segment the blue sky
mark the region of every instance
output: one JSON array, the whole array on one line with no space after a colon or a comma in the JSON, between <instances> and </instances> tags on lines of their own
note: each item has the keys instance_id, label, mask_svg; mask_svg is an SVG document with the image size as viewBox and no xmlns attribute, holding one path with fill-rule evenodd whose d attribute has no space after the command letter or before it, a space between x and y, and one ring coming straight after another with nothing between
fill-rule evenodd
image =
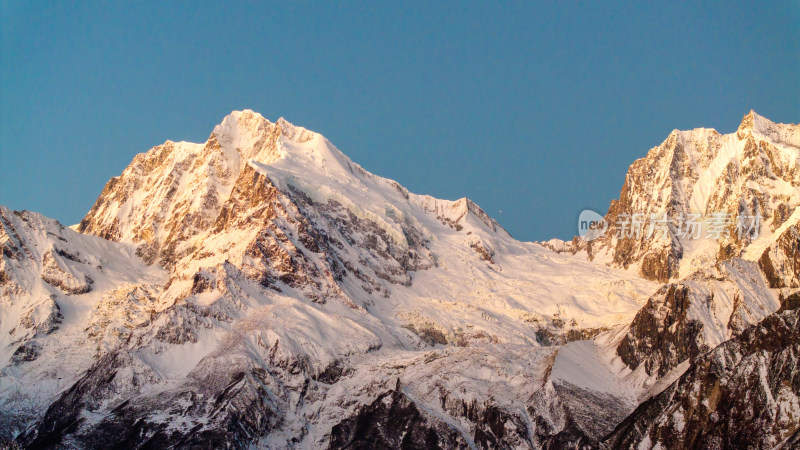
<instances>
[{"instance_id":1,"label":"blue sky","mask_svg":"<svg viewBox=\"0 0 800 450\"><path fill-rule=\"evenodd\" d=\"M519 239L569 238L576 233L577 214L586 207L604 211L622 187L627 166L663 140L672 129L710 127L730 133L751 108L777 122L800 122L800 2L661 4L593 2L492 2L412 3L284 2L260 5L214 2L28 2L0 0L0 205L37 211L72 225L87 212L109 178L119 174L135 155L168 139L204 142L215 125L231 110L250 108L275 121L280 116L325 135L352 159L374 173L397 180L412 191L451 199L471 197Z\"/></svg>"}]
</instances>

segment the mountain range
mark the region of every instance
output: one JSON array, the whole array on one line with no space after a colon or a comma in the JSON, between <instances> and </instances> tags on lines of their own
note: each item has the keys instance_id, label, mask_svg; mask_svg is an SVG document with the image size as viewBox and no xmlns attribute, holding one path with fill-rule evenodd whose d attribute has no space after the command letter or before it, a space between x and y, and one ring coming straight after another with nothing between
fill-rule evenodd
<instances>
[{"instance_id":1,"label":"mountain range","mask_svg":"<svg viewBox=\"0 0 800 450\"><path fill-rule=\"evenodd\" d=\"M203 144L168 141L136 156L120 176L110 179L81 223L70 227L36 213L0 207L0 443L29 448L513 448L796 448L800 443L800 125L774 123L750 111L734 133L723 135L712 129L676 130L629 167L619 198L611 202L599 236L521 243L467 197L452 202L410 192L397 182L367 172L319 134L280 119L274 123L247 109L226 116ZM638 217L660 225L657 232L632 232ZM686 228L687 222L715 231L713 238Z\"/></svg>"}]
</instances>

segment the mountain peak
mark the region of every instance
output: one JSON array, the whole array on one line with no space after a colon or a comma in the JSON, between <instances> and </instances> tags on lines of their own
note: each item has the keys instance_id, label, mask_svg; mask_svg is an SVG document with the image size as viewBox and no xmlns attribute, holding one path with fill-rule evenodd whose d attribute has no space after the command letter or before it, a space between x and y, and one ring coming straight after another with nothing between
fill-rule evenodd
<instances>
[{"instance_id":1,"label":"mountain peak","mask_svg":"<svg viewBox=\"0 0 800 450\"><path fill-rule=\"evenodd\" d=\"M751 109L747 114L743 116L742 120L738 129L739 130L750 130L760 132L762 128L765 128L765 125L771 124L775 125L772 122L762 116L758 115L755 111Z\"/></svg>"},{"instance_id":2,"label":"mountain peak","mask_svg":"<svg viewBox=\"0 0 800 450\"><path fill-rule=\"evenodd\" d=\"M295 125L288 121L284 117L280 117L275 124L280 128L283 135L290 140L302 143L308 141L316 135L317 133L300 126Z\"/></svg>"},{"instance_id":3,"label":"mountain peak","mask_svg":"<svg viewBox=\"0 0 800 450\"><path fill-rule=\"evenodd\" d=\"M304 128L294 125L281 116L274 124L257 112L247 109L234 111L224 117L221 123L214 128L212 133L222 147L239 148L249 148L277 128L281 134L291 141L306 142L316 134Z\"/></svg>"},{"instance_id":4,"label":"mountain peak","mask_svg":"<svg viewBox=\"0 0 800 450\"><path fill-rule=\"evenodd\" d=\"M786 144L795 148L800 147L800 127L794 124L776 123L758 114L752 108L749 113L744 116L737 131L737 136L741 139L745 138L748 131L765 137L776 143Z\"/></svg>"},{"instance_id":5,"label":"mountain peak","mask_svg":"<svg viewBox=\"0 0 800 450\"><path fill-rule=\"evenodd\" d=\"M265 129L272 125L270 122L258 113L247 109L242 111L235 111L224 117L221 123L214 127L212 132L221 146L243 147L250 143L255 142Z\"/></svg>"}]
</instances>

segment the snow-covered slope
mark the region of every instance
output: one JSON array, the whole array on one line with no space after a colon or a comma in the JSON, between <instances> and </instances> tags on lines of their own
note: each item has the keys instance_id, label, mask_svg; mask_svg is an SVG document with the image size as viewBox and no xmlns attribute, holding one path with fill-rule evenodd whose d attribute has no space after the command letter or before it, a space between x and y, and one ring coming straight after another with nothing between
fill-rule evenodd
<instances>
[{"instance_id":1,"label":"snow-covered slope","mask_svg":"<svg viewBox=\"0 0 800 450\"><path fill-rule=\"evenodd\" d=\"M149 321L151 311L158 311L155 298L168 277L158 266L146 266L134 253L134 247L78 233L36 213L12 211L0 205L0 412L0 433L7 434L19 433L27 422L40 415L58 392L68 387L103 353L126 339L131 329Z\"/></svg>"},{"instance_id":2,"label":"snow-covered slope","mask_svg":"<svg viewBox=\"0 0 800 450\"><path fill-rule=\"evenodd\" d=\"M611 326L628 322L657 286L629 272L554 253L538 244L518 242L470 200L448 201L412 194L396 182L372 175L353 162L320 135L280 120L273 124L250 110L228 115L204 144L167 143L136 157L122 175L111 180L78 230L113 241L137 255L158 273L164 267L167 283L130 286L101 298L98 310L83 323L87 334L100 341L92 367L54 403L35 430L26 434L26 443L62 437L61 421L84 418L66 442L87 442L136 420L151 437L170 430L183 436L209 434L241 443L263 432L265 407L282 430L270 439L297 439L306 417L318 414L328 403L291 400L313 390L324 399L331 382L401 360L418 358L435 348L460 349L458 358L492 357L515 348L536 360L539 346L590 336ZM358 413L360 406L352 401L325 422L318 422L309 442L327 441L335 422ZM518 438L528 443L552 439L566 428L562 417L545 431L529 429ZM211 401L224 393L231 380L248 385L229 395L238 406L221 414ZM169 412L185 401L189 391L198 399L179 424ZM223 432L229 420L253 415L249 431ZM472 435L483 425L470 418L462 419L461 434ZM506 378L505 357L497 361L490 379ZM121 309L136 326L121 323L108 309ZM403 375L416 389L429 375ZM486 380L467 378L464 390L469 393ZM358 375L352 390L374 391ZM126 330L122 342L113 341L109 328ZM534 396L534 386L548 386L545 378L525 391ZM516 419L528 424L532 419L527 412ZM421 406L435 400L421 394ZM295 415L297 424L278 420ZM113 383L100 380L115 372ZM375 375L382 384L387 373ZM536 369L547 372L548 363Z\"/></svg>"}]
</instances>

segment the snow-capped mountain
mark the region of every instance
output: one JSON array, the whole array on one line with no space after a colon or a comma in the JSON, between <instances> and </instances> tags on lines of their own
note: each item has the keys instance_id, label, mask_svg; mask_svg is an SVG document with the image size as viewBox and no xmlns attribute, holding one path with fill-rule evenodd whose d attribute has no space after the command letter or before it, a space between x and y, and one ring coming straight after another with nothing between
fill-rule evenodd
<instances>
[{"instance_id":1,"label":"snow-capped mountain","mask_svg":"<svg viewBox=\"0 0 800 450\"><path fill-rule=\"evenodd\" d=\"M227 116L203 144L167 142L135 157L119 177L112 178L75 231L36 214L1 209L0 336L0 437L32 448L118 445L171 447L534 447L593 447L623 421L636 421L637 406L665 388L717 346L737 337L779 309L798 288L798 221L800 217L800 126L775 124L751 112L735 134L723 136L712 130L677 131L630 169L620 200L611 203L608 232L595 241L520 243L468 198L450 201L410 193L397 182L368 173L320 135L280 119L274 123L247 109ZM620 240L614 233L618 217L628 211L683 213L721 209L734 215L763 215L759 235L698 241L682 237L675 226L662 236Z\"/></svg>"},{"instance_id":2,"label":"snow-capped mountain","mask_svg":"<svg viewBox=\"0 0 800 450\"><path fill-rule=\"evenodd\" d=\"M167 143L136 157L120 178L113 178L77 230L116 241L133 244L145 261L159 263L173 274L166 295L171 299L186 298L192 291L203 290L225 262L243 271L249 278L277 292L295 290L316 303L340 302L355 310L395 317L400 325L429 325L456 340L455 326L463 327L463 315L506 316L510 319L491 323L522 323L521 329L504 331L505 339L538 340L527 331L585 330L606 327L635 312L654 286L637 277L594 264L581 264L568 257L562 258L534 244L518 242L470 200L447 201L412 194L395 182L372 175L353 162L320 135L292 125L282 119L273 124L251 110L231 114L216 127L206 144ZM574 276L586 277L584 293L567 290ZM557 277L554 268L569 262L576 269L567 277ZM446 319L454 303L466 308L452 324ZM529 295L534 288L540 295ZM601 303L598 297L611 299Z\"/></svg>"},{"instance_id":3,"label":"snow-capped mountain","mask_svg":"<svg viewBox=\"0 0 800 450\"><path fill-rule=\"evenodd\" d=\"M702 128L689 131L674 130L662 144L650 150L645 158L635 161L629 168L619 199L612 201L605 219L608 227L602 236L588 242L577 239L564 250L586 252L590 258L613 262L614 266L635 268L646 278L662 282L685 277L698 269L732 257L756 260L771 243L788 227L796 225L800 219L800 212L796 209L800 188L800 165L796 152L800 145L800 129L795 125L775 124L752 111L746 115L735 133L722 135L715 130ZM696 239L705 236L710 232L716 236L712 239Z\"/></svg>"}]
</instances>

